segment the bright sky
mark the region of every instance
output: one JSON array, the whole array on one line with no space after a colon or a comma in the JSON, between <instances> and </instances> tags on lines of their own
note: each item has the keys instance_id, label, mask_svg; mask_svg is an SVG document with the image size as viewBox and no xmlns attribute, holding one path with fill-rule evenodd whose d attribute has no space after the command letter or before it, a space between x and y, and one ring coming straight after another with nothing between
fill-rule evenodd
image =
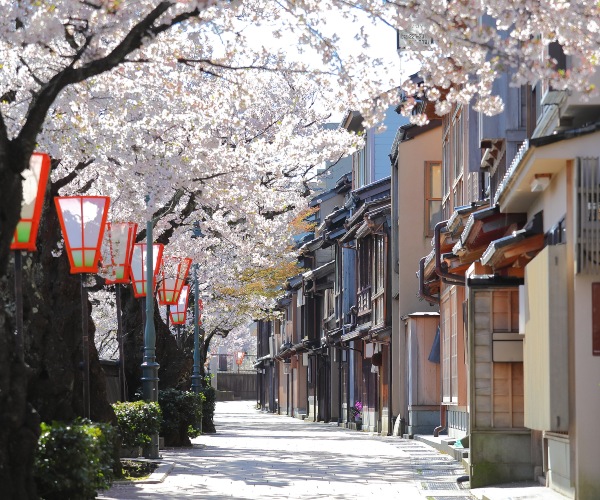
<instances>
[{"instance_id":1,"label":"bright sky","mask_svg":"<svg viewBox=\"0 0 600 500\"><path fill-rule=\"evenodd\" d=\"M396 49L396 31L382 22L373 23L365 14L361 20L353 24L342 18L340 14L332 13L325 19L326 27L321 29L327 34L335 33L340 39L340 54L342 58L347 55L354 54L360 50L362 41L355 40L355 36L363 27L369 38L369 47L366 51L373 59L377 58L382 59L384 63L376 73L382 80L387 82L383 91L399 85L404 78L417 71L418 67L413 63L404 62L401 68L401 61ZM256 28L256 32L252 34L252 39L267 47L272 47L274 51L283 50L290 59L312 60L313 64L318 56L313 52L305 51L299 51L294 37L283 32L281 39L274 39L270 29L264 29ZM332 121L339 121L342 115L332 116Z\"/></svg>"}]
</instances>

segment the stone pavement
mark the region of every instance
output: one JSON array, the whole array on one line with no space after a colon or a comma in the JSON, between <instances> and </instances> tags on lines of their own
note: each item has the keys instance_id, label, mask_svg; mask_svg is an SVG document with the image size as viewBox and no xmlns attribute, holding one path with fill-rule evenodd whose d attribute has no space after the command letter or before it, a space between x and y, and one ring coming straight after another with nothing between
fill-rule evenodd
<instances>
[{"instance_id":1,"label":"stone pavement","mask_svg":"<svg viewBox=\"0 0 600 500\"><path fill-rule=\"evenodd\" d=\"M279 499L288 498L309 499L324 498L338 500L375 498L380 499L451 500L474 499L468 488L468 483L457 483L456 478L465 474L459 462L421 442L348 430L329 424L303 422L293 418L258 412L251 401L218 402L215 420L217 434L201 436L193 441L193 448L161 450L165 471L172 467L168 474L161 474L157 482L116 483L110 490L101 493L99 497L106 500L207 498L212 499Z\"/></svg>"}]
</instances>

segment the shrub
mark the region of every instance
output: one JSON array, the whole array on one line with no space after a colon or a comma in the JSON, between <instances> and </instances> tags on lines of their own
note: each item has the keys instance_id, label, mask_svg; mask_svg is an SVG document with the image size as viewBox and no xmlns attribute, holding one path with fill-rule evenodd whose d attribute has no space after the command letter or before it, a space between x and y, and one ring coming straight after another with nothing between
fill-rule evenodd
<instances>
[{"instance_id":1,"label":"shrub","mask_svg":"<svg viewBox=\"0 0 600 500\"><path fill-rule=\"evenodd\" d=\"M46 500L62 500L66 498L74 500L86 500L96 498L96 490L109 488L113 478L113 451L116 438L115 429L109 424L92 423L86 420L79 420L71 424L56 422L50 424L42 423L34 465L34 473L38 494Z\"/></svg>"},{"instance_id":2,"label":"shrub","mask_svg":"<svg viewBox=\"0 0 600 500\"><path fill-rule=\"evenodd\" d=\"M203 395L187 391L183 391L175 389L166 389L159 391L159 401L163 415L163 422L161 428L161 434L165 439L165 446L188 446L191 444L190 439L198 436L201 432Z\"/></svg>"},{"instance_id":3,"label":"shrub","mask_svg":"<svg viewBox=\"0 0 600 500\"><path fill-rule=\"evenodd\" d=\"M116 403L112 405L118 421L118 425L122 441L122 446L127 448L148 445L151 441L151 436L158 433L160 429L162 418L161 409L158 403L154 402L138 401L134 402L126 402Z\"/></svg>"}]
</instances>

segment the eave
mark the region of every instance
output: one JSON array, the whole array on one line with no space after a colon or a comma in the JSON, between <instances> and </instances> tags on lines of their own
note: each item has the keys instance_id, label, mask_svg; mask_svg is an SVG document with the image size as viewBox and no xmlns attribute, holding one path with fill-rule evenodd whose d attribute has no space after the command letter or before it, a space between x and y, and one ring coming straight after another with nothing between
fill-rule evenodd
<instances>
[{"instance_id":1,"label":"eave","mask_svg":"<svg viewBox=\"0 0 600 500\"><path fill-rule=\"evenodd\" d=\"M453 253L461 258L462 262L472 262L480 257L491 241L502 237L520 228L526 221L526 213L500 213L498 207L491 207L471 214L467 222L458 242L453 246Z\"/></svg>"},{"instance_id":2,"label":"eave","mask_svg":"<svg viewBox=\"0 0 600 500\"><path fill-rule=\"evenodd\" d=\"M566 131L548 136L532 139L524 142L507 171L494 196L494 202L498 204L502 212L526 212L541 192L532 191L532 183L537 176L543 175L551 178L566 167L569 160L592 155L597 155L600 129L600 122L596 122L590 126Z\"/></svg>"}]
</instances>

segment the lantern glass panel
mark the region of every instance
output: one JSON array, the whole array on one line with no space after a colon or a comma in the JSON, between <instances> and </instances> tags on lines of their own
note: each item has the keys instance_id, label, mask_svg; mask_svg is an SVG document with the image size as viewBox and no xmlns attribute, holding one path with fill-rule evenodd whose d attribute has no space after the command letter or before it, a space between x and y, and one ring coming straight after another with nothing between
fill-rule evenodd
<instances>
[{"instance_id":1,"label":"lantern glass panel","mask_svg":"<svg viewBox=\"0 0 600 500\"><path fill-rule=\"evenodd\" d=\"M146 258L147 252L145 243L134 244L133 247L130 270L131 279L134 289L134 297L142 297L146 296ZM153 274L154 280L153 289L156 283L156 278L162 257L164 245L160 244L153 244Z\"/></svg>"},{"instance_id":2,"label":"lantern glass panel","mask_svg":"<svg viewBox=\"0 0 600 500\"><path fill-rule=\"evenodd\" d=\"M30 159L29 166L22 174L23 179L22 183L23 193L23 197L21 207L20 219L17 225L11 244L11 249L18 250L36 251L35 242L37 235L37 231L43 205L45 191L50 169L50 158L47 154L39 153L33 153Z\"/></svg>"},{"instance_id":3,"label":"lantern glass panel","mask_svg":"<svg viewBox=\"0 0 600 500\"><path fill-rule=\"evenodd\" d=\"M105 224L109 201L109 197L93 196L91 197L56 197L55 200L59 214L65 242L71 263L71 272L97 272L100 255L100 243Z\"/></svg>"},{"instance_id":4,"label":"lantern glass panel","mask_svg":"<svg viewBox=\"0 0 600 500\"><path fill-rule=\"evenodd\" d=\"M188 301L189 289L189 285L184 285L181 290L177 304L175 306L170 308L171 322L173 324L184 324L186 319Z\"/></svg>"},{"instance_id":5,"label":"lantern glass panel","mask_svg":"<svg viewBox=\"0 0 600 500\"><path fill-rule=\"evenodd\" d=\"M181 289L187 277L192 262L190 258L185 258L169 256L163 257L161 271L162 279L158 292L160 305L173 305L177 303Z\"/></svg>"},{"instance_id":6,"label":"lantern glass panel","mask_svg":"<svg viewBox=\"0 0 600 500\"><path fill-rule=\"evenodd\" d=\"M107 283L127 283L129 280L129 267L134 239L137 232L137 224L128 222L118 222L114 223L107 223L101 251L102 259L100 274L105 277Z\"/></svg>"}]
</instances>

